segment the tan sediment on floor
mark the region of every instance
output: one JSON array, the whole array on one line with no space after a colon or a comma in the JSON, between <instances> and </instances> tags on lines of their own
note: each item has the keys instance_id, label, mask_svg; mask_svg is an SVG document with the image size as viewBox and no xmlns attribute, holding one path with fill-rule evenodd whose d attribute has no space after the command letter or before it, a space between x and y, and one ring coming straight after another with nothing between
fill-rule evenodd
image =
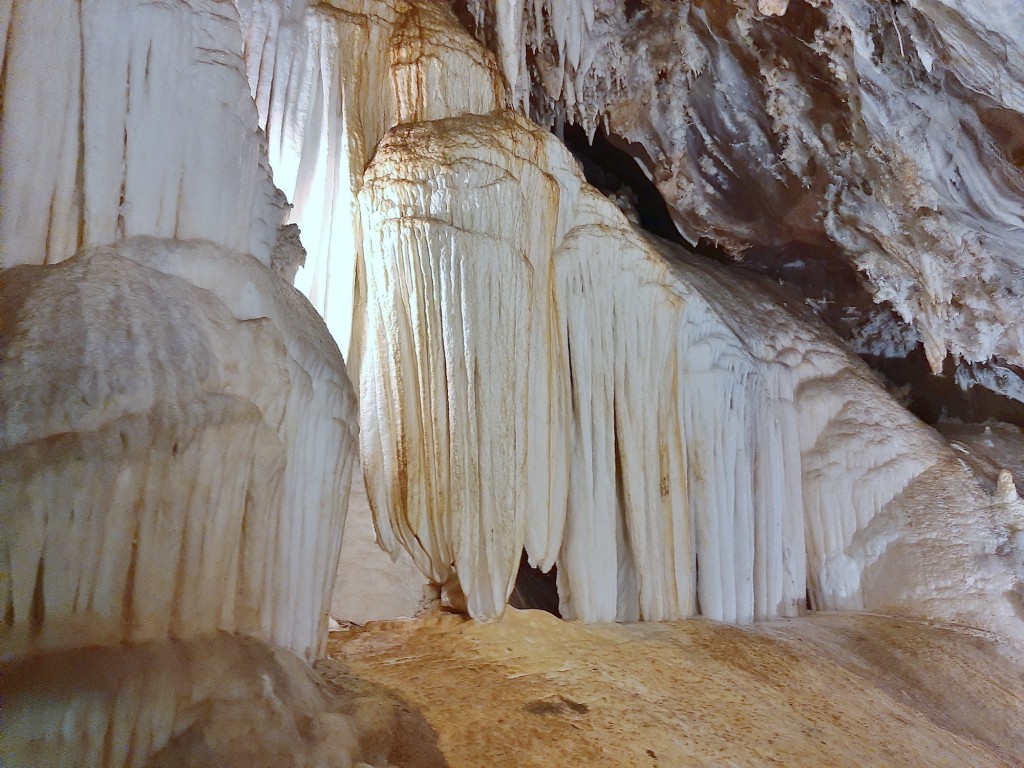
<instances>
[{"instance_id":1,"label":"tan sediment on floor","mask_svg":"<svg viewBox=\"0 0 1024 768\"><path fill-rule=\"evenodd\" d=\"M561 621L541 612L511 610L501 622L485 624L440 614L409 622L380 623L332 634L328 652L358 675L390 687L422 711L439 736L439 745L452 766L834 766L1024 766L1024 668L1019 651L976 633L869 614L825 615L742 628L702 620L640 625L588 625Z\"/></svg>"}]
</instances>

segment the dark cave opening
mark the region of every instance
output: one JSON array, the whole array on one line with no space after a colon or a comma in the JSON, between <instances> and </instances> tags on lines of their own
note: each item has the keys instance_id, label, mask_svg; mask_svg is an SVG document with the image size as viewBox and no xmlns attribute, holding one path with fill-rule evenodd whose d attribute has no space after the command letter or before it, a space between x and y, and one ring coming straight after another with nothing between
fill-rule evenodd
<instances>
[{"instance_id":1,"label":"dark cave opening","mask_svg":"<svg viewBox=\"0 0 1024 768\"><path fill-rule=\"evenodd\" d=\"M643 0L624 0L624 10L627 21L631 20L644 9L644 4Z\"/></svg>"},{"instance_id":2,"label":"dark cave opening","mask_svg":"<svg viewBox=\"0 0 1024 768\"><path fill-rule=\"evenodd\" d=\"M643 146L615 134L608 134L599 126L595 132L593 141L588 140L586 130L575 124L565 124L561 130L560 138L577 160L588 182L604 194L622 199L631 199L640 228L651 234L680 246L688 251L724 264L735 265L735 261L722 249L709 240L701 238L695 246L690 243L679 233L667 203L655 184L644 171L642 167L654 165Z\"/></svg>"},{"instance_id":3,"label":"dark cave opening","mask_svg":"<svg viewBox=\"0 0 1024 768\"><path fill-rule=\"evenodd\" d=\"M577 159L588 182L606 195L617 194L632 198L639 221L639 226L651 233L672 242L689 247L676 228L667 205L654 183L646 176L637 158L645 155L642 147L615 136L610 137L599 127L592 142L588 140L586 131L576 124L568 124L563 127L562 140Z\"/></svg>"},{"instance_id":4,"label":"dark cave opening","mask_svg":"<svg viewBox=\"0 0 1024 768\"><path fill-rule=\"evenodd\" d=\"M508 603L516 609L536 609L544 611L561 618L557 585L557 566L553 566L549 572L544 573L530 565L525 551L522 555L514 589Z\"/></svg>"},{"instance_id":5,"label":"dark cave opening","mask_svg":"<svg viewBox=\"0 0 1024 768\"><path fill-rule=\"evenodd\" d=\"M946 357L941 374L935 375L931 371L922 345L918 345L904 358L860 356L890 383L890 389L896 388L905 407L929 425L951 419L973 423L980 423L992 419L1024 428L1024 403L977 384L965 389L956 381L957 365L952 356ZM974 369L994 369L1024 382L1024 370L997 359L986 363L975 364Z\"/></svg>"}]
</instances>

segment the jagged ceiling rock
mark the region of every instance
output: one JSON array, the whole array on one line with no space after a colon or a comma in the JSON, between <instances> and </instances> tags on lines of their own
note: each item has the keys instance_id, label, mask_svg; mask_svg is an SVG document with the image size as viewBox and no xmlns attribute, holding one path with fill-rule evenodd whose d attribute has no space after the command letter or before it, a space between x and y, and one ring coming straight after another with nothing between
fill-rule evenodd
<instances>
[{"instance_id":1,"label":"jagged ceiling rock","mask_svg":"<svg viewBox=\"0 0 1024 768\"><path fill-rule=\"evenodd\" d=\"M3 652L17 656L47 649L200 635L223 629L255 635L311 659L321 652L355 453L355 401L338 349L308 302L251 256L229 253L209 244L136 238L114 247L88 250L55 266L20 266L0 273L0 595L4 609Z\"/></svg>"},{"instance_id":2,"label":"jagged ceiling rock","mask_svg":"<svg viewBox=\"0 0 1024 768\"><path fill-rule=\"evenodd\" d=\"M389 548L405 547L434 583L459 582L473 616L492 619L504 610L524 545L532 563L545 570L557 561L562 615L597 621L677 618L695 614L738 622L795 614L809 596L813 608L906 610L1021 634L1014 603L1024 581L1013 532L1022 524L1020 505L993 498L937 436L903 409L828 331L787 310L750 283L634 231L616 206L585 183L575 161L555 137L511 112L401 125L383 139L365 177L362 192L367 309L361 377L362 458L381 540Z\"/></svg>"},{"instance_id":3,"label":"jagged ceiling rock","mask_svg":"<svg viewBox=\"0 0 1024 768\"><path fill-rule=\"evenodd\" d=\"M1009 2L829 0L634 3L621 0L466 0L460 3L484 40L496 50L515 100L544 123L579 122L593 131L600 124L625 141L662 192L680 230L693 242L706 237L740 257L747 247L805 241L836 250L859 269L877 302L889 301L906 324L901 333L912 343L921 337L934 372L949 352L970 362L997 356L1015 365L1024 362L1024 248L1019 234L1024 223L1024 50L1024 7Z\"/></svg>"}]
</instances>

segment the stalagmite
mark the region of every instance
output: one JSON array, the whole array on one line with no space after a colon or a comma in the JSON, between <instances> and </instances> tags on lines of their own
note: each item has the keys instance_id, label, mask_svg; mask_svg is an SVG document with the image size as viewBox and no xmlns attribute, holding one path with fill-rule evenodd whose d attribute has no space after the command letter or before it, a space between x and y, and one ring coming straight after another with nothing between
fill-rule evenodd
<instances>
[{"instance_id":1,"label":"stalagmite","mask_svg":"<svg viewBox=\"0 0 1024 768\"><path fill-rule=\"evenodd\" d=\"M16 268L3 273L4 347L0 408L3 414L0 502L5 568L1 592L6 610L5 651L17 655L41 649L200 635L217 629L250 633L312 659L321 649L354 452L354 402L337 349L297 293L251 257L232 254L207 245L141 238L113 248L87 251L57 266Z\"/></svg>"},{"instance_id":2,"label":"stalagmite","mask_svg":"<svg viewBox=\"0 0 1024 768\"><path fill-rule=\"evenodd\" d=\"M14 764L52 764L45 755L59 755L69 765L140 765L195 722L206 722L234 740L241 722L226 715L222 726L187 713L183 698L199 708L217 685L259 686L260 676L273 675L286 702L289 686L307 686L299 662L276 662L262 643L205 645L219 632L242 633L311 660L324 652L328 611L355 451L354 399L339 352L311 306L290 286L254 258L206 243L134 238L112 247L89 249L54 266L17 266L0 274L0 595L4 607L0 654L20 664L3 682L5 706L13 713ZM129 663L135 677L100 676L84 687L67 683L42 712L34 702L70 648L81 665ZM222 679L196 659L213 652L235 670ZM166 639L195 641L180 663ZM64 723L62 732L40 739L40 728L52 718ZM137 669L133 658L151 657L159 675ZM327 711L307 690L302 706L311 712ZM95 738L111 723L113 741ZM157 642L149 651L131 650L146 641Z\"/></svg>"}]
</instances>

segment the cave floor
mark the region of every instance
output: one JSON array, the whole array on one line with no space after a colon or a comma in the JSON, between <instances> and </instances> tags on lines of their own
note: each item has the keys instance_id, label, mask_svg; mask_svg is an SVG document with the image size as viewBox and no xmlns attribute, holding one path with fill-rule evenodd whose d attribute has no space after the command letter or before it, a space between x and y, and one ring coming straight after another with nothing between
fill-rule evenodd
<instances>
[{"instance_id":1,"label":"cave floor","mask_svg":"<svg viewBox=\"0 0 1024 768\"><path fill-rule=\"evenodd\" d=\"M438 743L451 766L779 766L1024 766L1024 653L1018 648L972 631L871 614L825 614L743 628L701 620L658 624L590 625L561 621L544 612L509 610L501 621L487 624L437 612L411 621L378 622L332 633L325 670L333 665L391 689L424 715L438 735Z\"/></svg>"}]
</instances>

